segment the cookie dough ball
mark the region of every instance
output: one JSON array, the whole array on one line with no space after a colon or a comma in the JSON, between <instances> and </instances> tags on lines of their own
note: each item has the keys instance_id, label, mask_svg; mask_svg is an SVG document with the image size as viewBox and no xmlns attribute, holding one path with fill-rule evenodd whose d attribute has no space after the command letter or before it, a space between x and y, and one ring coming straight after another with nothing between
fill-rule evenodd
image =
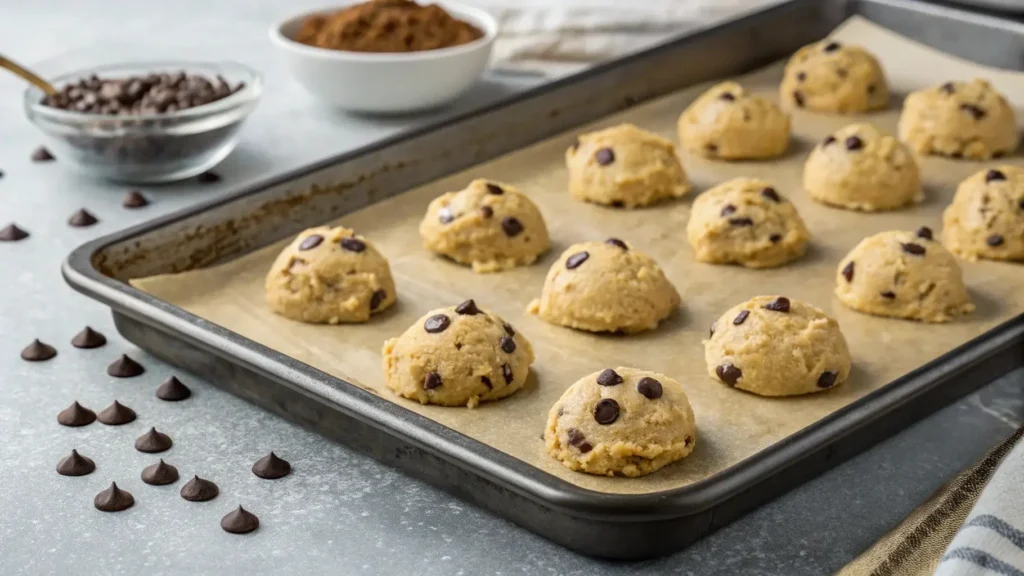
<instances>
[{"instance_id":1,"label":"cookie dough ball","mask_svg":"<svg viewBox=\"0 0 1024 576\"><path fill-rule=\"evenodd\" d=\"M784 107L803 108L819 112L849 114L887 108L889 98L889 90L882 67L874 56L859 46L849 45L826 39L803 47L794 54L786 65L780 88L780 99Z\"/></svg>"},{"instance_id":2,"label":"cookie dough ball","mask_svg":"<svg viewBox=\"0 0 1024 576\"><path fill-rule=\"evenodd\" d=\"M668 140L630 124L623 124L612 128L581 135L566 152L570 193L575 198L599 204L630 208L648 205L665 199L682 197L688 193L690 187L684 170L676 156L673 144Z\"/></svg>"},{"instance_id":3,"label":"cookie dough ball","mask_svg":"<svg viewBox=\"0 0 1024 576\"><path fill-rule=\"evenodd\" d=\"M765 181L748 178L738 178L726 182L703 193L694 202L687 228L688 240L694 249L696 259L701 262L725 264L734 263L750 268L762 268L779 266L798 258L804 254L810 237L807 229L794 206Z\"/></svg>"},{"instance_id":4,"label":"cookie dough ball","mask_svg":"<svg viewBox=\"0 0 1024 576\"><path fill-rule=\"evenodd\" d=\"M776 105L763 97L749 94L736 82L724 82L713 87L703 94L683 112L678 121L678 131L682 147L688 152L710 158L717 158L726 160L761 159L779 156L786 151L790 134L790 119Z\"/></svg>"},{"instance_id":5,"label":"cookie dough ball","mask_svg":"<svg viewBox=\"0 0 1024 576\"><path fill-rule=\"evenodd\" d=\"M874 315L918 320L928 322L947 322L974 309L963 281L961 270L954 256L933 239L932 230L923 226L916 233L897 231L883 232L864 239L842 260L837 270L835 292L840 301L854 310Z\"/></svg>"},{"instance_id":6,"label":"cookie dough ball","mask_svg":"<svg viewBox=\"0 0 1024 576\"><path fill-rule=\"evenodd\" d=\"M474 407L480 402L503 398L522 388L527 380L534 355L530 342L496 314L477 307L472 299L457 306L433 310L422 317L400 336L386 341L383 348L383 362L386 385L398 395L427 404Z\"/></svg>"},{"instance_id":7,"label":"cookie dough ball","mask_svg":"<svg viewBox=\"0 0 1024 576\"><path fill-rule=\"evenodd\" d=\"M696 436L693 412L681 385L676 381L662 374L631 368L620 367L593 373L574 383L552 407L549 413L544 438L549 454L573 470L599 475L636 477L651 473L690 454L694 450Z\"/></svg>"},{"instance_id":8,"label":"cookie dough ball","mask_svg":"<svg viewBox=\"0 0 1024 576\"><path fill-rule=\"evenodd\" d=\"M567 249L551 267L546 278L541 297L530 304L528 311L550 323L595 332L617 332L632 333L653 329L679 306L681 297L654 260L621 240L612 238L606 241L576 244Z\"/></svg>"},{"instance_id":9,"label":"cookie dough ball","mask_svg":"<svg viewBox=\"0 0 1024 576\"><path fill-rule=\"evenodd\" d=\"M725 384L763 396L788 396L822 391L839 385L847 380L851 369L851 359L846 342L836 321L814 306L779 296L759 296L729 310L712 325L710 339L705 340L705 358L709 374Z\"/></svg>"},{"instance_id":10,"label":"cookie dough ball","mask_svg":"<svg viewBox=\"0 0 1024 576\"><path fill-rule=\"evenodd\" d=\"M467 188L457 192L449 192L432 201L420 226L420 233L426 248L462 264L469 265L478 273L496 272L532 263L550 247L548 232L540 211L528 197L511 185L482 179L472 180Z\"/></svg>"},{"instance_id":11,"label":"cookie dough ball","mask_svg":"<svg viewBox=\"0 0 1024 576\"><path fill-rule=\"evenodd\" d=\"M982 170L963 181L959 186L952 202L944 211L943 218L942 243L955 254L967 260L985 259L1015 261L1024 261L1024 169L1006 165L993 169Z\"/></svg>"},{"instance_id":12,"label":"cookie dough ball","mask_svg":"<svg viewBox=\"0 0 1024 576\"><path fill-rule=\"evenodd\" d=\"M812 198L825 204L854 210L875 211L896 209L923 200L919 170L911 152L893 136L884 133L870 124L854 124L845 127L830 135L814 148L805 164L803 176L804 187Z\"/></svg>"},{"instance_id":13,"label":"cookie dough ball","mask_svg":"<svg viewBox=\"0 0 1024 576\"><path fill-rule=\"evenodd\" d=\"M369 241L345 227L318 227L305 230L276 258L265 280L265 292L268 305L275 313L302 322L331 324L365 322L374 314L389 308L396 300L396 290L388 262Z\"/></svg>"},{"instance_id":14,"label":"cookie dough ball","mask_svg":"<svg viewBox=\"0 0 1024 576\"><path fill-rule=\"evenodd\" d=\"M977 79L971 82L951 82L911 93L905 101L898 125L898 137L918 153L981 160L1010 154L1017 148L1018 138L1014 111L1003 96L985 80Z\"/></svg>"}]
</instances>

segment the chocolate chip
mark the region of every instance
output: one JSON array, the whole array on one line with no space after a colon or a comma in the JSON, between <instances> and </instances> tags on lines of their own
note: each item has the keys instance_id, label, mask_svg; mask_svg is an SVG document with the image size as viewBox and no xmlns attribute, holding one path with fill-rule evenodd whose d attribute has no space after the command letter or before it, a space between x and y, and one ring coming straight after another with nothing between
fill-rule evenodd
<instances>
[{"instance_id":1,"label":"chocolate chip","mask_svg":"<svg viewBox=\"0 0 1024 576\"><path fill-rule=\"evenodd\" d=\"M781 241L783 237L781 234L775 233L770 235L769 240L774 244L775 244Z\"/></svg>"},{"instance_id":2,"label":"chocolate chip","mask_svg":"<svg viewBox=\"0 0 1024 576\"><path fill-rule=\"evenodd\" d=\"M95 115L118 116L172 113L176 111L204 105L227 97L244 88L244 82L232 87L220 76L213 78L176 72L114 78L101 78L94 75L67 82L54 93L42 98L41 104L54 108Z\"/></svg>"},{"instance_id":3,"label":"chocolate chip","mask_svg":"<svg viewBox=\"0 0 1024 576\"><path fill-rule=\"evenodd\" d=\"M87 457L80 455L74 448L69 455L61 459L56 467L57 473L63 476L77 477L87 475L93 472L96 467L94 461Z\"/></svg>"},{"instance_id":4,"label":"chocolate chip","mask_svg":"<svg viewBox=\"0 0 1024 576\"><path fill-rule=\"evenodd\" d=\"M876 85L872 83L867 86L866 90L868 95L874 95L877 89Z\"/></svg>"},{"instance_id":5,"label":"chocolate chip","mask_svg":"<svg viewBox=\"0 0 1024 576\"><path fill-rule=\"evenodd\" d=\"M922 246L914 243L901 243L901 246L904 252L913 255L923 255L926 253L926 249Z\"/></svg>"},{"instance_id":6,"label":"chocolate chip","mask_svg":"<svg viewBox=\"0 0 1024 576\"><path fill-rule=\"evenodd\" d=\"M736 207L731 204L727 204L721 209L720 214L721 217L725 217L736 212Z\"/></svg>"},{"instance_id":7,"label":"chocolate chip","mask_svg":"<svg viewBox=\"0 0 1024 576\"><path fill-rule=\"evenodd\" d=\"M604 369L598 376L596 380L598 385L605 386L614 386L623 383L623 378L611 369Z\"/></svg>"},{"instance_id":8,"label":"chocolate chip","mask_svg":"<svg viewBox=\"0 0 1024 576\"><path fill-rule=\"evenodd\" d=\"M963 157L963 155L961 151L956 151L949 154L949 157L956 159L959 159Z\"/></svg>"},{"instance_id":9,"label":"chocolate chip","mask_svg":"<svg viewBox=\"0 0 1024 576\"><path fill-rule=\"evenodd\" d=\"M578 446L586 440L585 435L576 428L570 428L566 430L567 434L567 441L569 445L574 446Z\"/></svg>"},{"instance_id":10,"label":"chocolate chip","mask_svg":"<svg viewBox=\"0 0 1024 576\"><path fill-rule=\"evenodd\" d=\"M83 330L73 337L71 343L74 347L82 349L92 349L104 346L107 341L103 334L94 330L87 325Z\"/></svg>"},{"instance_id":11,"label":"chocolate chip","mask_svg":"<svg viewBox=\"0 0 1024 576\"><path fill-rule=\"evenodd\" d=\"M136 413L130 408L121 404L116 400L109 406L97 414L97 418L100 422L106 425L117 426L123 425L132 422L136 419Z\"/></svg>"},{"instance_id":12,"label":"chocolate chip","mask_svg":"<svg viewBox=\"0 0 1024 576\"><path fill-rule=\"evenodd\" d=\"M954 83L950 82L946 82L939 87L940 91L946 94L951 94L955 93L955 87Z\"/></svg>"},{"instance_id":13,"label":"chocolate chip","mask_svg":"<svg viewBox=\"0 0 1024 576\"><path fill-rule=\"evenodd\" d=\"M499 341L499 345L502 350L506 353L511 354L516 351L516 345L513 339L508 337L502 337Z\"/></svg>"},{"instance_id":14,"label":"chocolate chip","mask_svg":"<svg viewBox=\"0 0 1024 576\"><path fill-rule=\"evenodd\" d=\"M171 438L167 435L156 430L154 426L149 431L138 437L135 442L135 447L137 451L148 453L158 453L166 451L170 449L173 443Z\"/></svg>"},{"instance_id":15,"label":"chocolate chip","mask_svg":"<svg viewBox=\"0 0 1024 576\"><path fill-rule=\"evenodd\" d=\"M855 136L851 136L845 139L845 146L847 150L852 151L859 150L863 148L864 143L859 137Z\"/></svg>"},{"instance_id":16,"label":"chocolate chip","mask_svg":"<svg viewBox=\"0 0 1024 576\"><path fill-rule=\"evenodd\" d=\"M260 478L274 480L287 476L291 471L291 466L289 462L280 458L272 451L269 454L256 461L252 467L253 474Z\"/></svg>"},{"instance_id":17,"label":"chocolate chip","mask_svg":"<svg viewBox=\"0 0 1024 576\"><path fill-rule=\"evenodd\" d=\"M136 191L131 191L126 194L122 201L122 207L129 209L135 209L147 206L149 203L148 199L139 191L135 190Z\"/></svg>"},{"instance_id":18,"label":"chocolate chip","mask_svg":"<svg viewBox=\"0 0 1024 576\"><path fill-rule=\"evenodd\" d=\"M158 399L174 402L184 400L190 397L192 391L176 377L172 375L157 388L155 394Z\"/></svg>"},{"instance_id":19,"label":"chocolate chip","mask_svg":"<svg viewBox=\"0 0 1024 576\"><path fill-rule=\"evenodd\" d=\"M304 251L313 249L320 245L324 240L323 236L317 234L313 234L305 238L300 244L298 248L300 251Z\"/></svg>"},{"instance_id":20,"label":"chocolate chip","mask_svg":"<svg viewBox=\"0 0 1024 576\"><path fill-rule=\"evenodd\" d=\"M503 323L503 328L507 334L511 337L514 337L516 333L512 326L507 323Z\"/></svg>"},{"instance_id":21,"label":"chocolate chip","mask_svg":"<svg viewBox=\"0 0 1024 576\"><path fill-rule=\"evenodd\" d=\"M663 395L663 385L657 380L650 377L643 377L638 381L636 389L643 396L651 400L655 400L659 398Z\"/></svg>"},{"instance_id":22,"label":"chocolate chip","mask_svg":"<svg viewBox=\"0 0 1024 576\"><path fill-rule=\"evenodd\" d=\"M782 199L773 187L765 187L761 192L762 196L771 200L777 203L781 203Z\"/></svg>"},{"instance_id":23,"label":"chocolate chip","mask_svg":"<svg viewBox=\"0 0 1024 576\"><path fill-rule=\"evenodd\" d=\"M438 314L428 318L424 323L424 328L427 333L439 333L444 331L450 326L450 320L445 314Z\"/></svg>"},{"instance_id":24,"label":"chocolate chip","mask_svg":"<svg viewBox=\"0 0 1024 576\"><path fill-rule=\"evenodd\" d=\"M476 305L474 299L469 299L459 304L455 309L456 312L461 315L475 315L481 313L481 312Z\"/></svg>"},{"instance_id":25,"label":"chocolate chip","mask_svg":"<svg viewBox=\"0 0 1024 576\"><path fill-rule=\"evenodd\" d=\"M824 52L832 52L837 50L842 46L838 42L832 41L825 45L823 49Z\"/></svg>"},{"instance_id":26,"label":"chocolate chip","mask_svg":"<svg viewBox=\"0 0 1024 576\"><path fill-rule=\"evenodd\" d=\"M31 362L37 362L49 360L57 355L56 349L52 346L36 339L22 350L20 356L23 360Z\"/></svg>"},{"instance_id":27,"label":"chocolate chip","mask_svg":"<svg viewBox=\"0 0 1024 576\"><path fill-rule=\"evenodd\" d=\"M960 109L964 111L969 113L975 120L980 120L986 116L986 112L981 108L975 105L966 103L960 104Z\"/></svg>"},{"instance_id":28,"label":"chocolate chip","mask_svg":"<svg viewBox=\"0 0 1024 576\"><path fill-rule=\"evenodd\" d=\"M807 79L807 75L806 73L801 71L796 74L796 78L798 82L803 82Z\"/></svg>"},{"instance_id":29,"label":"chocolate chip","mask_svg":"<svg viewBox=\"0 0 1024 576\"><path fill-rule=\"evenodd\" d=\"M56 158L44 147L40 146L32 152L31 157L32 162L47 162L52 161Z\"/></svg>"},{"instance_id":30,"label":"chocolate chip","mask_svg":"<svg viewBox=\"0 0 1024 576\"><path fill-rule=\"evenodd\" d=\"M504 189L498 185L490 183L487 183L486 186L488 193L495 195L500 195L504 194Z\"/></svg>"},{"instance_id":31,"label":"chocolate chip","mask_svg":"<svg viewBox=\"0 0 1024 576\"><path fill-rule=\"evenodd\" d=\"M891 300L896 298L896 294L894 292L890 291L885 291L880 293L880 296L886 299L887 299Z\"/></svg>"},{"instance_id":32,"label":"chocolate chip","mask_svg":"<svg viewBox=\"0 0 1024 576\"><path fill-rule=\"evenodd\" d=\"M763 308L769 310L784 313L789 313L791 304L788 298L780 296L764 305Z\"/></svg>"},{"instance_id":33,"label":"chocolate chip","mask_svg":"<svg viewBox=\"0 0 1024 576\"><path fill-rule=\"evenodd\" d=\"M834 136L830 135L823 140L822 145L823 147L832 144L836 142L836 138Z\"/></svg>"},{"instance_id":34,"label":"chocolate chip","mask_svg":"<svg viewBox=\"0 0 1024 576\"><path fill-rule=\"evenodd\" d=\"M728 92L723 92L723 93L719 95L719 99L727 101L735 101L735 97L732 93Z\"/></svg>"},{"instance_id":35,"label":"chocolate chip","mask_svg":"<svg viewBox=\"0 0 1024 576\"><path fill-rule=\"evenodd\" d=\"M377 310L387 297L387 293L384 289L379 289L374 291L371 297L369 305L371 311Z\"/></svg>"},{"instance_id":36,"label":"chocolate chip","mask_svg":"<svg viewBox=\"0 0 1024 576\"><path fill-rule=\"evenodd\" d=\"M57 417L57 422L61 425L71 427L80 427L90 424L96 420L96 414L91 410L79 404L76 400L67 408L61 411Z\"/></svg>"},{"instance_id":37,"label":"chocolate chip","mask_svg":"<svg viewBox=\"0 0 1024 576\"><path fill-rule=\"evenodd\" d=\"M742 376L742 371L731 363L730 363L716 367L716 375L725 383L731 386L734 386Z\"/></svg>"},{"instance_id":38,"label":"chocolate chip","mask_svg":"<svg viewBox=\"0 0 1024 576\"><path fill-rule=\"evenodd\" d=\"M185 484L180 491L180 494L183 499L194 502L203 502L211 500L219 494L219 488L214 482L201 478L195 475L194 478Z\"/></svg>"},{"instance_id":39,"label":"chocolate chip","mask_svg":"<svg viewBox=\"0 0 1024 576\"><path fill-rule=\"evenodd\" d=\"M493 389L493 386L491 380L486 376L481 376L481 382L489 389Z\"/></svg>"},{"instance_id":40,"label":"chocolate chip","mask_svg":"<svg viewBox=\"0 0 1024 576\"><path fill-rule=\"evenodd\" d=\"M582 442L578 447L581 453L588 453L593 449L592 445L588 442Z\"/></svg>"},{"instance_id":41,"label":"chocolate chip","mask_svg":"<svg viewBox=\"0 0 1024 576\"><path fill-rule=\"evenodd\" d=\"M567 269L575 269L584 263L589 257L589 252L583 251L574 254L567 258L565 265Z\"/></svg>"},{"instance_id":42,"label":"chocolate chip","mask_svg":"<svg viewBox=\"0 0 1024 576\"><path fill-rule=\"evenodd\" d=\"M510 385L514 379L514 375L511 366L508 364L502 364L502 374L506 385Z\"/></svg>"},{"instance_id":43,"label":"chocolate chip","mask_svg":"<svg viewBox=\"0 0 1024 576\"><path fill-rule=\"evenodd\" d=\"M451 222L455 219L449 208L445 207L439 210L439 221L443 224L447 224Z\"/></svg>"},{"instance_id":44,"label":"chocolate chip","mask_svg":"<svg viewBox=\"0 0 1024 576\"><path fill-rule=\"evenodd\" d=\"M599 165L606 166L614 162L615 158L614 152L609 148L602 148L597 150L595 154L595 159Z\"/></svg>"},{"instance_id":45,"label":"chocolate chip","mask_svg":"<svg viewBox=\"0 0 1024 576\"><path fill-rule=\"evenodd\" d=\"M29 237L29 233L15 224L11 223L0 231L0 241L7 242L14 242L22 240Z\"/></svg>"},{"instance_id":46,"label":"chocolate chip","mask_svg":"<svg viewBox=\"0 0 1024 576\"><path fill-rule=\"evenodd\" d=\"M835 372L826 371L822 373L817 382L817 386L820 388L829 388L835 385L837 378L838 374Z\"/></svg>"},{"instance_id":47,"label":"chocolate chip","mask_svg":"<svg viewBox=\"0 0 1024 576\"><path fill-rule=\"evenodd\" d=\"M144 468L141 474L141 480L147 484L158 486L167 485L176 482L179 478L179 474L177 468L167 463L161 459L156 463Z\"/></svg>"},{"instance_id":48,"label":"chocolate chip","mask_svg":"<svg viewBox=\"0 0 1024 576\"><path fill-rule=\"evenodd\" d=\"M108 375L118 378L129 378L139 376L145 372L145 368L140 364L128 356L124 354L107 367L107 371Z\"/></svg>"},{"instance_id":49,"label":"chocolate chip","mask_svg":"<svg viewBox=\"0 0 1024 576\"><path fill-rule=\"evenodd\" d=\"M493 208L489 206L482 206L480 209L481 215L485 218L491 218L494 213Z\"/></svg>"},{"instance_id":50,"label":"chocolate chip","mask_svg":"<svg viewBox=\"0 0 1024 576\"><path fill-rule=\"evenodd\" d=\"M432 390L442 386L443 382L441 377L439 373L435 372L429 372L424 379L422 387L426 390Z\"/></svg>"},{"instance_id":51,"label":"chocolate chip","mask_svg":"<svg viewBox=\"0 0 1024 576\"><path fill-rule=\"evenodd\" d=\"M989 236L986 240L987 245L991 247L998 247L1004 244L1004 237L998 234L994 234Z\"/></svg>"},{"instance_id":52,"label":"chocolate chip","mask_svg":"<svg viewBox=\"0 0 1024 576\"><path fill-rule=\"evenodd\" d=\"M70 226L75 227L86 227L91 226L97 223L98 219L88 211L83 208L71 215L67 221Z\"/></svg>"},{"instance_id":53,"label":"chocolate chip","mask_svg":"<svg viewBox=\"0 0 1024 576\"><path fill-rule=\"evenodd\" d=\"M717 144L711 143L707 143L704 147L707 152L712 155L717 154L718 148Z\"/></svg>"},{"instance_id":54,"label":"chocolate chip","mask_svg":"<svg viewBox=\"0 0 1024 576\"><path fill-rule=\"evenodd\" d=\"M850 261L842 270L842 274L848 282L852 282L854 275L855 265L853 261Z\"/></svg>"},{"instance_id":55,"label":"chocolate chip","mask_svg":"<svg viewBox=\"0 0 1024 576\"><path fill-rule=\"evenodd\" d=\"M615 238L610 238L605 241L606 245L607 244L616 246L624 250L628 250L629 249L625 242L619 239Z\"/></svg>"},{"instance_id":56,"label":"chocolate chip","mask_svg":"<svg viewBox=\"0 0 1024 576\"><path fill-rule=\"evenodd\" d=\"M117 512L126 510L134 505L134 499L131 493L120 489L113 481L110 486L96 495L94 499L94 505L96 509L105 512Z\"/></svg>"},{"instance_id":57,"label":"chocolate chip","mask_svg":"<svg viewBox=\"0 0 1024 576\"><path fill-rule=\"evenodd\" d=\"M206 184L215 183L221 181L221 177L215 172L208 171L200 174L197 177L197 181L201 183L208 183Z\"/></svg>"},{"instance_id":58,"label":"chocolate chip","mask_svg":"<svg viewBox=\"0 0 1024 576\"><path fill-rule=\"evenodd\" d=\"M620 411L619 404L613 399L607 398L599 401L594 408L594 417L597 423L603 425L609 425L613 423L618 419Z\"/></svg>"},{"instance_id":59,"label":"chocolate chip","mask_svg":"<svg viewBox=\"0 0 1024 576\"><path fill-rule=\"evenodd\" d=\"M358 253L362 252L366 249L366 245L363 241L353 237L348 237L340 239L340 244L343 249L352 252Z\"/></svg>"},{"instance_id":60,"label":"chocolate chip","mask_svg":"<svg viewBox=\"0 0 1024 576\"><path fill-rule=\"evenodd\" d=\"M749 311L743 310L734 318L733 323L735 325L742 325L749 315Z\"/></svg>"},{"instance_id":61,"label":"chocolate chip","mask_svg":"<svg viewBox=\"0 0 1024 576\"><path fill-rule=\"evenodd\" d=\"M523 232L524 228L520 221L516 217L509 216L502 219L502 229L508 237L514 237Z\"/></svg>"},{"instance_id":62,"label":"chocolate chip","mask_svg":"<svg viewBox=\"0 0 1024 576\"><path fill-rule=\"evenodd\" d=\"M744 227L753 226L753 220L749 218L733 218L729 220L730 225L740 227Z\"/></svg>"},{"instance_id":63,"label":"chocolate chip","mask_svg":"<svg viewBox=\"0 0 1024 576\"><path fill-rule=\"evenodd\" d=\"M917 230L916 235L917 237L928 240L933 240L933 232L929 227L923 226Z\"/></svg>"},{"instance_id":64,"label":"chocolate chip","mask_svg":"<svg viewBox=\"0 0 1024 576\"><path fill-rule=\"evenodd\" d=\"M1004 181L1007 179L1004 173L998 170L992 169L987 172L985 178L986 183L994 181Z\"/></svg>"},{"instance_id":65,"label":"chocolate chip","mask_svg":"<svg viewBox=\"0 0 1024 576\"><path fill-rule=\"evenodd\" d=\"M245 534L250 533L259 528L259 519L253 514L247 511L240 505L237 509L224 516L221 521L221 526L224 531L234 534Z\"/></svg>"},{"instance_id":66,"label":"chocolate chip","mask_svg":"<svg viewBox=\"0 0 1024 576\"><path fill-rule=\"evenodd\" d=\"M693 443L693 439L690 435L686 435L684 438L684 446L688 446L692 444Z\"/></svg>"},{"instance_id":67,"label":"chocolate chip","mask_svg":"<svg viewBox=\"0 0 1024 576\"><path fill-rule=\"evenodd\" d=\"M803 95L800 91L795 91L791 94L795 103L798 107L803 108L805 104L805 101Z\"/></svg>"}]
</instances>

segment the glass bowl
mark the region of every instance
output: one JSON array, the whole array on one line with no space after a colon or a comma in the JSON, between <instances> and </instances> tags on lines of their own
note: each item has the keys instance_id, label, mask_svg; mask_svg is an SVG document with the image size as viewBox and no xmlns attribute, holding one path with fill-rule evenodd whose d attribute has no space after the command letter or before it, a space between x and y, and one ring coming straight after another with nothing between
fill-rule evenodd
<instances>
[{"instance_id":1,"label":"glass bowl","mask_svg":"<svg viewBox=\"0 0 1024 576\"><path fill-rule=\"evenodd\" d=\"M104 79L183 71L187 74L197 74L209 78L222 77L232 86L245 83L242 89L222 99L203 105L167 113L118 116L77 112L43 105L44 92L33 86L24 93L24 106L28 119L44 133L47 147L59 161L88 175L119 182L140 183L159 183L184 179L207 171L225 158L236 145L241 124L255 107L263 90L262 75L246 66L231 62L213 63L199 62L148 61L98 66L57 73L44 65L37 70L59 89L66 84L95 74Z\"/></svg>"}]
</instances>

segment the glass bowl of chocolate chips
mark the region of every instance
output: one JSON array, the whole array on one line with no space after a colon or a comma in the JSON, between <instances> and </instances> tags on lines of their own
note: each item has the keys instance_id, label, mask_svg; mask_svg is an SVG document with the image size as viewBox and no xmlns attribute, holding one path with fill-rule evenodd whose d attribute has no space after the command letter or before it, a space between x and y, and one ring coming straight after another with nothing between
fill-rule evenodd
<instances>
[{"instance_id":1,"label":"glass bowl of chocolate chips","mask_svg":"<svg viewBox=\"0 0 1024 576\"><path fill-rule=\"evenodd\" d=\"M202 63L141 62L129 64L113 65L56 74L45 74L57 92L48 96L34 86L25 91L24 104L28 118L47 136L47 146L57 159L89 175L119 182L140 183L170 182L194 176L210 169L226 157L236 145L241 124L255 107L262 92L262 77L255 71L238 63Z\"/></svg>"}]
</instances>

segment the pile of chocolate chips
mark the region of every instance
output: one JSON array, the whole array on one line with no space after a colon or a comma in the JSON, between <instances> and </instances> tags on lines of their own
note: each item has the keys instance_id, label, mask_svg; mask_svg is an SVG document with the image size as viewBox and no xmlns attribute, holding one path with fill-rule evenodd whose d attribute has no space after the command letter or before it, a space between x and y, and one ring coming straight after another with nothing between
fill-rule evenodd
<instances>
[{"instance_id":1,"label":"pile of chocolate chips","mask_svg":"<svg viewBox=\"0 0 1024 576\"><path fill-rule=\"evenodd\" d=\"M212 80L199 75L189 75L182 71L174 73L154 73L144 76L132 76L125 78L103 78L93 75L65 85L57 93L43 97L42 104L51 107L79 112L114 116L167 113L204 105L224 98L242 89L246 85L242 82L232 87L221 75Z\"/></svg>"}]
</instances>

